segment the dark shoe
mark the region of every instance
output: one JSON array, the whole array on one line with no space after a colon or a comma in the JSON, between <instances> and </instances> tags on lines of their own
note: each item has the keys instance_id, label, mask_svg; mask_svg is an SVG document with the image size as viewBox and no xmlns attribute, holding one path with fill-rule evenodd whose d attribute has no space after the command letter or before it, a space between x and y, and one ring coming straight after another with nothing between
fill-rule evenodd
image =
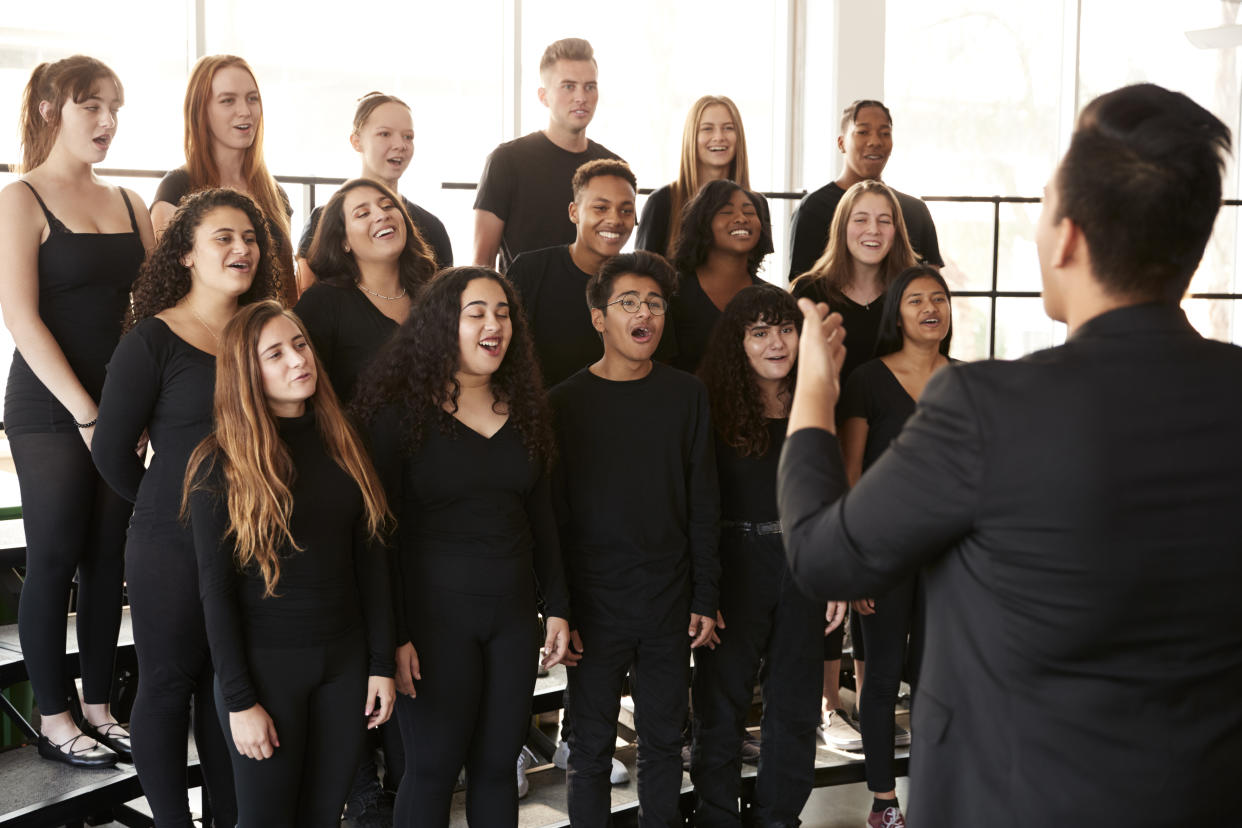
<instances>
[{"instance_id":1,"label":"dark shoe","mask_svg":"<svg viewBox=\"0 0 1242 828\"><path fill-rule=\"evenodd\" d=\"M85 721L81 723L81 731L116 753L120 761L132 763L133 759L130 735L126 732L124 727L115 722L109 722L98 728ZM121 731L114 736L114 731Z\"/></svg>"},{"instance_id":2,"label":"dark shoe","mask_svg":"<svg viewBox=\"0 0 1242 828\"><path fill-rule=\"evenodd\" d=\"M64 763L75 767L92 768L113 767L117 760L117 754L103 745L96 745L90 748L83 748L75 750L73 746L79 739L88 738L85 733L80 733L64 743L54 744L45 736L40 736L37 743L38 754L43 758Z\"/></svg>"}]
</instances>

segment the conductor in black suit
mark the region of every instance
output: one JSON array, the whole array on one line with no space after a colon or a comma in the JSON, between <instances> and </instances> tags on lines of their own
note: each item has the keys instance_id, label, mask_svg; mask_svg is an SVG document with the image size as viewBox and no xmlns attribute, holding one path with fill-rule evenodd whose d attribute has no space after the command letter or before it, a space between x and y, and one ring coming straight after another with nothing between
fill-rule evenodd
<instances>
[{"instance_id":1,"label":"conductor in black suit","mask_svg":"<svg viewBox=\"0 0 1242 828\"><path fill-rule=\"evenodd\" d=\"M819 599L852 599L878 594L922 566L927 588L927 641L914 712L909 818L911 826L1190 826L1242 824L1242 349L1202 338L1178 308L1211 234L1221 199L1221 176L1230 130L1189 98L1149 84L1116 90L1089 103L1079 118L1067 153L1047 186L1037 237L1046 312L1069 326L1067 343L1012 362L989 361L945 368L930 381L906 429L849 493L833 421L841 347L840 318L807 302L795 398L781 463L778 495L790 563L803 588Z\"/></svg>"}]
</instances>

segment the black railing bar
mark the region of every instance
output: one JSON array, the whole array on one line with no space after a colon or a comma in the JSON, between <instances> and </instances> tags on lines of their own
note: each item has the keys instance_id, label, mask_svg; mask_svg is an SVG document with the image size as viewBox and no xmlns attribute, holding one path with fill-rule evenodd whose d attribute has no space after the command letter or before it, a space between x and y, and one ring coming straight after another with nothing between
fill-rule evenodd
<instances>
[{"instance_id":1,"label":"black railing bar","mask_svg":"<svg viewBox=\"0 0 1242 828\"><path fill-rule=\"evenodd\" d=\"M1000 201L998 200L993 203L993 220L991 276L991 292L996 293L999 286L999 241L1000 219ZM997 302L993 300L990 304L989 349L989 355L994 356L996 352Z\"/></svg>"}]
</instances>

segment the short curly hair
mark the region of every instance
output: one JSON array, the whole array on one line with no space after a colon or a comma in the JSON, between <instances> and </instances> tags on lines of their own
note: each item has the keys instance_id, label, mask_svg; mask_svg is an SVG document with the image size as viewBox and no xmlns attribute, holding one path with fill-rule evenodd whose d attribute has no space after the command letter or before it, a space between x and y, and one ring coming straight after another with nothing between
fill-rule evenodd
<instances>
[{"instance_id":1,"label":"short curly hair","mask_svg":"<svg viewBox=\"0 0 1242 828\"><path fill-rule=\"evenodd\" d=\"M732 181L723 179L710 182L686 205L682 213L680 233L673 256L673 263L681 274L692 274L705 263L714 244L714 239L711 226L716 215L732 198L737 191L743 192L754 206L760 220L760 237L747 258L747 271L752 277L756 275L764 258L774 250L769 209L765 199Z\"/></svg>"},{"instance_id":2,"label":"short curly hair","mask_svg":"<svg viewBox=\"0 0 1242 828\"><path fill-rule=\"evenodd\" d=\"M185 197L144 263L132 288L132 302L124 326L126 332L139 322L175 305L190 292L192 281L191 271L181 261L194 247L196 231L208 213L219 207L233 207L245 213L253 225L260 254L250 288L239 297L239 306L263 299L278 299L282 294L281 278L275 262L273 240L268 222L253 200L246 195L230 188L215 188L199 191Z\"/></svg>"}]
</instances>

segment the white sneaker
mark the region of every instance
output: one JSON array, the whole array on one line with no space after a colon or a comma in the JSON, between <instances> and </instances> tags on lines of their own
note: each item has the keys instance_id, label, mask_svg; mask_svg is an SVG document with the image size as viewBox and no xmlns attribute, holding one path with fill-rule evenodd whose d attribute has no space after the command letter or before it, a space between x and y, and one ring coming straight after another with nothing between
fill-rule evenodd
<instances>
[{"instance_id":1,"label":"white sneaker","mask_svg":"<svg viewBox=\"0 0 1242 828\"><path fill-rule=\"evenodd\" d=\"M610 783L614 785L627 784L630 780L629 770L617 759L613 757L610 770ZM569 754L569 745L563 740L558 742L557 746L552 758L553 765L562 770L567 770L567 765Z\"/></svg>"},{"instance_id":2,"label":"white sneaker","mask_svg":"<svg viewBox=\"0 0 1242 828\"><path fill-rule=\"evenodd\" d=\"M843 710L837 709L824 714L824 723L820 730L821 739L826 746L840 750L854 751L862 749L863 745L861 733Z\"/></svg>"},{"instance_id":3,"label":"white sneaker","mask_svg":"<svg viewBox=\"0 0 1242 828\"><path fill-rule=\"evenodd\" d=\"M527 776L527 769L534 767L537 763L537 759L528 747L523 746L517 759L516 766L517 790L519 799L525 798L529 791L529 782Z\"/></svg>"}]
</instances>

